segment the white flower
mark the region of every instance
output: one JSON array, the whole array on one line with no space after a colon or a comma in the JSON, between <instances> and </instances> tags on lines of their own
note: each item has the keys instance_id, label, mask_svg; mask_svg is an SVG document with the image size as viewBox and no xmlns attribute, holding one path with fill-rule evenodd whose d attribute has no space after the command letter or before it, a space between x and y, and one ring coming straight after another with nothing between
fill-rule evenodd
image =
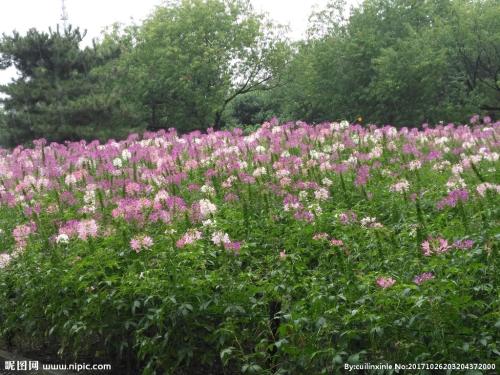
<instances>
[{"instance_id":1,"label":"white flower","mask_svg":"<svg viewBox=\"0 0 500 375\"><path fill-rule=\"evenodd\" d=\"M10 262L12 258L9 254L3 253L1 254L0 255L0 269L5 268Z\"/></svg>"},{"instance_id":2,"label":"white flower","mask_svg":"<svg viewBox=\"0 0 500 375\"><path fill-rule=\"evenodd\" d=\"M450 179L446 184L448 191L449 192L453 190L462 189L466 188L467 186L465 182L462 178L455 176L451 178Z\"/></svg>"},{"instance_id":3,"label":"white flower","mask_svg":"<svg viewBox=\"0 0 500 375\"><path fill-rule=\"evenodd\" d=\"M473 148L475 144L472 142L464 142L462 145L463 148L465 149L469 149Z\"/></svg>"},{"instance_id":4,"label":"white flower","mask_svg":"<svg viewBox=\"0 0 500 375\"><path fill-rule=\"evenodd\" d=\"M290 171L289 171L285 169L281 169L276 172L276 176L279 178L285 177L290 175Z\"/></svg>"},{"instance_id":5,"label":"white flower","mask_svg":"<svg viewBox=\"0 0 500 375\"><path fill-rule=\"evenodd\" d=\"M366 217L361 219L361 224L364 228L372 223L376 222L376 218L374 217Z\"/></svg>"},{"instance_id":6,"label":"white flower","mask_svg":"<svg viewBox=\"0 0 500 375\"><path fill-rule=\"evenodd\" d=\"M338 122L334 122L330 124L330 129L335 131L339 131L340 129L340 124Z\"/></svg>"},{"instance_id":7,"label":"white flower","mask_svg":"<svg viewBox=\"0 0 500 375\"><path fill-rule=\"evenodd\" d=\"M443 145L448 142L449 142L449 138L447 137L439 137L434 140L435 144L439 145Z\"/></svg>"},{"instance_id":8,"label":"white flower","mask_svg":"<svg viewBox=\"0 0 500 375\"><path fill-rule=\"evenodd\" d=\"M452 173L455 175L461 175L459 174L463 173L463 167L459 164L455 164L457 165L453 165L452 169Z\"/></svg>"},{"instance_id":9,"label":"white flower","mask_svg":"<svg viewBox=\"0 0 500 375\"><path fill-rule=\"evenodd\" d=\"M349 164L353 166L357 165L358 160L356 156L351 155L348 159L347 162Z\"/></svg>"},{"instance_id":10,"label":"white flower","mask_svg":"<svg viewBox=\"0 0 500 375\"><path fill-rule=\"evenodd\" d=\"M333 143L332 146L332 151L343 151L345 149L345 145L341 143Z\"/></svg>"},{"instance_id":11,"label":"white flower","mask_svg":"<svg viewBox=\"0 0 500 375\"><path fill-rule=\"evenodd\" d=\"M64 234L60 234L55 238L56 243L61 244L65 244L69 243L69 237L68 235L63 233Z\"/></svg>"},{"instance_id":12,"label":"white flower","mask_svg":"<svg viewBox=\"0 0 500 375\"><path fill-rule=\"evenodd\" d=\"M121 154L123 160L127 161L128 160L129 160L132 156L131 152L127 149L124 149Z\"/></svg>"},{"instance_id":13,"label":"white flower","mask_svg":"<svg viewBox=\"0 0 500 375\"><path fill-rule=\"evenodd\" d=\"M77 181L76 177L72 174L65 176L65 181L66 185L73 185L77 183Z\"/></svg>"},{"instance_id":14,"label":"white flower","mask_svg":"<svg viewBox=\"0 0 500 375\"><path fill-rule=\"evenodd\" d=\"M115 158L113 161L113 166L118 167L116 168L121 168L123 164L123 163L121 159L122 158Z\"/></svg>"},{"instance_id":15,"label":"white flower","mask_svg":"<svg viewBox=\"0 0 500 375\"><path fill-rule=\"evenodd\" d=\"M317 190L314 193L316 199L321 201L326 200L329 198L329 192L325 188L321 188Z\"/></svg>"},{"instance_id":16,"label":"white flower","mask_svg":"<svg viewBox=\"0 0 500 375\"><path fill-rule=\"evenodd\" d=\"M260 145L259 145L255 148L255 152L258 153L263 153L267 150L266 149L264 146Z\"/></svg>"},{"instance_id":17,"label":"white flower","mask_svg":"<svg viewBox=\"0 0 500 375\"><path fill-rule=\"evenodd\" d=\"M411 171L420 169L422 165L420 161L418 160L413 160L409 163L408 167Z\"/></svg>"},{"instance_id":18,"label":"white flower","mask_svg":"<svg viewBox=\"0 0 500 375\"><path fill-rule=\"evenodd\" d=\"M201 212L202 217L206 217L216 212L217 211L217 207L211 202L207 199L201 199L199 202L200 214Z\"/></svg>"},{"instance_id":19,"label":"white flower","mask_svg":"<svg viewBox=\"0 0 500 375\"><path fill-rule=\"evenodd\" d=\"M205 227L214 226L216 225L216 221L212 219L207 219L203 221L202 222L202 226Z\"/></svg>"},{"instance_id":20,"label":"white flower","mask_svg":"<svg viewBox=\"0 0 500 375\"><path fill-rule=\"evenodd\" d=\"M392 192L396 192L400 193L407 192L409 189L409 182L405 179L403 179L398 182L390 186L389 190Z\"/></svg>"},{"instance_id":21,"label":"white flower","mask_svg":"<svg viewBox=\"0 0 500 375\"><path fill-rule=\"evenodd\" d=\"M339 125L340 129L345 129L349 127L349 122L346 120L342 120L344 121L341 121Z\"/></svg>"},{"instance_id":22,"label":"white flower","mask_svg":"<svg viewBox=\"0 0 500 375\"><path fill-rule=\"evenodd\" d=\"M486 154L484 155L484 159L485 159L492 162L497 162L499 159L499 154L496 152L492 152L488 154Z\"/></svg>"},{"instance_id":23,"label":"white flower","mask_svg":"<svg viewBox=\"0 0 500 375\"><path fill-rule=\"evenodd\" d=\"M212 186L208 185L202 185L200 189L201 192L206 194L211 195L215 194L215 190Z\"/></svg>"},{"instance_id":24,"label":"white flower","mask_svg":"<svg viewBox=\"0 0 500 375\"><path fill-rule=\"evenodd\" d=\"M318 203L313 203L308 206L309 211L310 210L313 211L316 216L320 216L322 214L322 210Z\"/></svg>"},{"instance_id":25,"label":"white flower","mask_svg":"<svg viewBox=\"0 0 500 375\"><path fill-rule=\"evenodd\" d=\"M439 171L443 171L450 167L451 163L449 161L445 160L440 162L439 162L435 164L432 168L432 170Z\"/></svg>"},{"instance_id":26,"label":"white flower","mask_svg":"<svg viewBox=\"0 0 500 375\"><path fill-rule=\"evenodd\" d=\"M322 150L323 152L328 154L332 152L333 149L331 145L325 145Z\"/></svg>"},{"instance_id":27,"label":"white flower","mask_svg":"<svg viewBox=\"0 0 500 375\"><path fill-rule=\"evenodd\" d=\"M381 223L377 222L375 217L366 217L362 219L361 220L361 226L367 228L382 228L383 226Z\"/></svg>"},{"instance_id":28,"label":"white flower","mask_svg":"<svg viewBox=\"0 0 500 375\"><path fill-rule=\"evenodd\" d=\"M322 179L322 184L326 186L330 186L332 185L332 181L328 178L326 177Z\"/></svg>"},{"instance_id":29,"label":"white flower","mask_svg":"<svg viewBox=\"0 0 500 375\"><path fill-rule=\"evenodd\" d=\"M259 167L261 168L257 168L254 170L252 175L255 177L259 177L263 175L266 175L267 172L265 167Z\"/></svg>"},{"instance_id":30,"label":"white flower","mask_svg":"<svg viewBox=\"0 0 500 375\"><path fill-rule=\"evenodd\" d=\"M211 238L212 242L216 245L220 245L225 243L229 243L231 242L228 234L220 231L216 231L218 232L213 233Z\"/></svg>"}]
</instances>

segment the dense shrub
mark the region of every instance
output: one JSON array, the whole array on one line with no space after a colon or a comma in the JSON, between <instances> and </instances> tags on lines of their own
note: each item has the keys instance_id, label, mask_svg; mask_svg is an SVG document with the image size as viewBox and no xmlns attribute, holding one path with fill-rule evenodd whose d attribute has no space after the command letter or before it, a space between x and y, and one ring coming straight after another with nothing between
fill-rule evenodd
<instances>
[{"instance_id":1,"label":"dense shrub","mask_svg":"<svg viewBox=\"0 0 500 375\"><path fill-rule=\"evenodd\" d=\"M499 175L497 171L500 123L479 125L475 117L472 124L401 130L334 123L311 126L304 123L267 123L246 137L239 130L178 135L173 131L132 135L122 142L49 144L39 140L33 149L18 148L0 153L0 222L3 252L0 256L0 332L5 342L57 350L60 356L112 361L121 373L219 374L238 373L315 374L341 372L345 363L498 363L500 318L498 262Z\"/></svg>"}]
</instances>

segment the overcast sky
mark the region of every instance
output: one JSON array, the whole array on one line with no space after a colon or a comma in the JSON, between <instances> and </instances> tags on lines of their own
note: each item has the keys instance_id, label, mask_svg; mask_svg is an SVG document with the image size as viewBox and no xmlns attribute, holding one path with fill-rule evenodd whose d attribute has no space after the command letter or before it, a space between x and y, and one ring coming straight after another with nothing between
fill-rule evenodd
<instances>
[{"instance_id":1,"label":"overcast sky","mask_svg":"<svg viewBox=\"0 0 500 375\"><path fill-rule=\"evenodd\" d=\"M68 17L70 23L88 31L86 38L87 42L99 35L103 28L115 22L130 23L132 19L137 22L148 16L156 5L160 5L163 0L65 0ZM49 26L53 27L60 22L62 0L0 0L0 33L10 34L14 29L22 33L33 27L42 30L47 30ZM314 7L323 7L328 0L251 0L257 10L267 12L271 18L282 24L288 24L291 30L289 35L293 39L298 39L302 37L307 27L308 17ZM0 71L0 84L9 82L15 75L13 68L5 71ZM351 0L350 3L354 3L358 0Z\"/></svg>"}]
</instances>

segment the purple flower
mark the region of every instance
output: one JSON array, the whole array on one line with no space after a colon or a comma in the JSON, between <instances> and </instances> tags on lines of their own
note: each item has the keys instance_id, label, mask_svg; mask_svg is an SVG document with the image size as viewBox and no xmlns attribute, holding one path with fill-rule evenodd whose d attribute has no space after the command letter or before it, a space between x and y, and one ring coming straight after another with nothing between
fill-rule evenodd
<instances>
[{"instance_id":1,"label":"purple flower","mask_svg":"<svg viewBox=\"0 0 500 375\"><path fill-rule=\"evenodd\" d=\"M426 281L431 280L429 279L433 279L436 277L430 272L426 272L416 276L415 277L413 280L413 281L415 284L420 285Z\"/></svg>"},{"instance_id":2,"label":"purple flower","mask_svg":"<svg viewBox=\"0 0 500 375\"><path fill-rule=\"evenodd\" d=\"M369 172L370 168L368 166L364 165L358 169L357 174L355 181L355 185L358 186L362 186L366 185L367 182L369 177Z\"/></svg>"},{"instance_id":3,"label":"purple flower","mask_svg":"<svg viewBox=\"0 0 500 375\"><path fill-rule=\"evenodd\" d=\"M454 190L452 191L444 198L435 205L438 210L442 210L446 207L452 207L450 208L456 207L457 203L460 202L466 202L468 199L469 195L467 190L463 189L457 189L459 190Z\"/></svg>"},{"instance_id":4,"label":"purple flower","mask_svg":"<svg viewBox=\"0 0 500 375\"><path fill-rule=\"evenodd\" d=\"M458 249L465 250L472 248L474 244L474 241L469 239L465 240L459 240L455 241L453 246Z\"/></svg>"}]
</instances>

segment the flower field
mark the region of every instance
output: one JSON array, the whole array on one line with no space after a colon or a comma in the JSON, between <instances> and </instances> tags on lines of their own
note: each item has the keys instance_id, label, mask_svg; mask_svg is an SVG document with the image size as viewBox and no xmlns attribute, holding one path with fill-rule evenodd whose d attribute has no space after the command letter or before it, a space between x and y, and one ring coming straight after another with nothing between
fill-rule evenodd
<instances>
[{"instance_id":1,"label":"flower field","mask_svg":"<svg viewBox=\"0 0 500 375\"><path fill-rule=\"evenodd\" d=\"M500 123L479 122L469 124L403 129L342 123L305 124L268 122L249 135L240 130L196 132L181 136L173 130L129 136L125 141L57 143L36 141L34 147L0 151L0 336L5 346L49 351L64 358L88 358L113 363L120 373L171 374L326 374L341 371L346 363L487 363L500 365L500 290L499 286L500 198L499 152L500 148Z\"/></svg>"}]
</instances>

